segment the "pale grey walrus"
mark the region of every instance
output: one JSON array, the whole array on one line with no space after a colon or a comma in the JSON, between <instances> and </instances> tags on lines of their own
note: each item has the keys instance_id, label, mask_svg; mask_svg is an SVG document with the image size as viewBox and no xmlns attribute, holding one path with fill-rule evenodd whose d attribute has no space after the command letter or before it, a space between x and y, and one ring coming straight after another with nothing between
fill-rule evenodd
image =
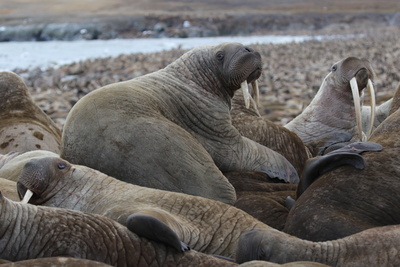
<instances>
[{"instance_id":1,"label":"pale grey walrus","mask_svg":"<svg viewBox=\"0 0 400 267\"><path fill-rule=\"evenodd\" d=\"M87 214L76 211L64 209L30 205L11 201L0 194L0 259L18 261L38 258L62 256L99 261L114 266L201 266L235 266L235 263L191 250L184 253L178 252L172 248L160 243L153 242L139 237L120 224L108 218L94 214Z\"/></svg>"},{"instance_id":2,"label":"pale grey walrus","mask_svg":"<svg viewBox=\"0 0 400 267\"><path fill-rule=\"evenodd\" d=\"M40 149L52 151L58 154L60 151L61 135L61 131L48 115L43 112L40 108L33 100L24 81L16 74L12 72L0 72L0 154L5 154L9 152L23 152Z\"/></svg>"},{"instance_id":3,"label":"pale grey walrus","mask_svg":"<svg viewBox=\"0 0 400 267\"><path fill-rule=\"evenodd\" d=\"M374 99L374 94L372 80L374 76L374 72L370 63L366 60L353 57L348 57L333 65L330 73L326 76L313 100L302 113L284 126L298 135L301 139L310 149L313 156L324 154L326 148L339 143L344 143L360 141L366 141L372 129L373 123L369 123L370 127L367 133L363 133L362 129L361 106L360 93L365 87L369 88L371 99ZM370 117L371 122L375 121L375 112ZM375 105L370 109L371 113L375 111Z\"/></svg>"},{"instance_id":4,"label":"pale grey walrus","mask_svg":"<svg viewBox=\"0 0 400 267\"><path fill-rule=\"evenodd\" d=\"M163 69L128 81L112 84L96 90L90 93L77 102L68 115L63 132L61 157L73 163L88 166L125 181L144 186L196 195L231 203L235 201L234 189L221 172L234 171L258 171L266 173L271 177L281 179L286 182L298 183L298 176L294 168L282 155L243 136L232 126L230 113L231 101L235 91L242 87L246 92L248 83L253 83L260 76L262 67L260 54L250 48L237 43L225 43L215 46L203 46L191 50ZM246 93L245 99L250 99Z\"/></svg>"}]
</instances>

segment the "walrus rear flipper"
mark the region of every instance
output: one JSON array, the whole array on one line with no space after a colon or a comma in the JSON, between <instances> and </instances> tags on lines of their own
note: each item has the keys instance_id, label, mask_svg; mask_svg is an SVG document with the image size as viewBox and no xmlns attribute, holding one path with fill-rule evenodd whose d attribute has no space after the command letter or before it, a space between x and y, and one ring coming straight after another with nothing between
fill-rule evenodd
<instances>
[{"instance_id":1,"label":"walrus rear flipper","mask_svg":"<svg viewBox=\"0 0 400 267\"><path fill-rule=\"evenodd\" d=\"M308 160L302 174L297 190L297 198L316 180L322 175L339 167L345 165L350 165L357 169L364 169L365 165L365 161L361 155L345 152L339 153L329 154Z\"/></svg>"},{"instance_id":2,"label":"walrus rear flipper","mask_svg":"<svg viewBox=\"0 0 400 267\"><path fill-rule=\"evenodd\" d=\"M142 214L132 214L127 218L126 225L128 229L139 236L144 237L150 240L161 242L167 245L171 246L179 251L185 251L190 250L190 247L179 239L176 233L167 225L153 216Z\"/></svg>"},{"instance_id":3,"label":"walrus rear flipper","mask_svg":"<svg viewBox=\"0 0 400 267\"><path fill-rule=\"evenodd\" d=\"M300 182L297 189L297 198L320 176L341 166L346 165L350 165L357 169L364 169L365 165L364 159L359 154L369 151L381 151L382 147L380 144L371 142L355 142L346 145L328 153L326 155L314 158L308 160L304 168Z\"/></svg>"}]
</instances>

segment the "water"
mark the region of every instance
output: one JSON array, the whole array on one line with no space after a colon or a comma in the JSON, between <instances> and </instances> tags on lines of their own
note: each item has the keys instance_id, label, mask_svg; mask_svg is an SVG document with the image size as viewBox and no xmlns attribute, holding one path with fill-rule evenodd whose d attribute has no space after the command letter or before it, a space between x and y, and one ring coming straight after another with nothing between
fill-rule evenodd
<instances>
[{"instance_id":1,"label":"water","mask_svg":"<svg viewBox=\"0 0 400 267\"><path fill-rule=\"evenodd\" d=\"M271 43L275 44L293 42L300 42L313 39L318 40L329 37L325 36L278 36L269 35L265 36L229 37L183 38L165 38L143 39L128 39L67 41L29 42L4 42L0 43L0 70L13 70L17 68L25 68L30 69L36 67L44 68L53 67L91 58L113 57L123 54L156 52L169 50L180 47L184 49L190 49L196 46L205 45L212 45L224 42L239 42L246 45L258 43L263 44Z\"/></svg>"}]
</instances>

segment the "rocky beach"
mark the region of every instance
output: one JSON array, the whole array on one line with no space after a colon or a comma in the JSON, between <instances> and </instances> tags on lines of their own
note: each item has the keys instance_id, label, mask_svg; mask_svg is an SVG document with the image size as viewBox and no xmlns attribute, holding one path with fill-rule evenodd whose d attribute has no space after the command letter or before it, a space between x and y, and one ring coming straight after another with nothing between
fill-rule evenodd
<instances>
[{"instance_id":1,"label":"rocky beach","mask_svg":"<svg viewBox=\"0 0 400 267\"><path fill-rule=\"evenodd\" d=\"M263 73L259 81L260 89L262 94L259 109L262 116L281 125L285 124L302 111L315 95L323 79L328 73L333 64L343 58L351 56L367 58L375 68L376 76L374 80L376 90L377 104L381 103L390 98L400 82L400 28L396 26L382 26L380 27L365 27L361 35L359 28L353 37L306 41L283 44L259 44L255 43L251 46L262 53L263 63ZM152 72L164 67L182 55L187 50L178 48L166 51L153 53L138 53L122 55L115 57L92 59L76 62L55 68L14 69L16 73L23 77L29 88L34 99L40 106L58 125L62 127L69 110L82 96L102 86L112 83L129 79ZM322 34L317 31L308 31L309 35ZM352 33L348 31L342 31L343 35Z\"/></svg>"}]
</instances>

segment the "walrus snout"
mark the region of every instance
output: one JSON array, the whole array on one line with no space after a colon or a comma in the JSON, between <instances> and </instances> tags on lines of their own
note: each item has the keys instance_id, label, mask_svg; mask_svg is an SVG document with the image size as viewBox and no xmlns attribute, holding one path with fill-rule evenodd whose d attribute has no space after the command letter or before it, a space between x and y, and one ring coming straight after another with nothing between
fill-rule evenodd
<instances>
[{"instance_id":1,"label":"walrus snout","mask_svg":"<svg viewBox=\"0 0 400 267\"><path fill-rule=\"evenodd\" d=\"M362 68L357 72L355 76L359 90L361 91L366 87L368 83L368 79L371 79L370 75L367 69L366 68Z\"/></svg>"},{"instance_id":2,"label":"walrus snout","mask_svg":"<svg viewBox=\"0 0 400 267\"><path fill-rule=\"evenodd\" d=\"M19 196L22 199L28 190L30 190L34 193L31 199L38 199L43 191L44 192L47 187L48 182L47 181L49 176L43 163L40 159L33 159L25 164L19 176L17 183L17 188Z\"/></svg>"}]
</instances>

